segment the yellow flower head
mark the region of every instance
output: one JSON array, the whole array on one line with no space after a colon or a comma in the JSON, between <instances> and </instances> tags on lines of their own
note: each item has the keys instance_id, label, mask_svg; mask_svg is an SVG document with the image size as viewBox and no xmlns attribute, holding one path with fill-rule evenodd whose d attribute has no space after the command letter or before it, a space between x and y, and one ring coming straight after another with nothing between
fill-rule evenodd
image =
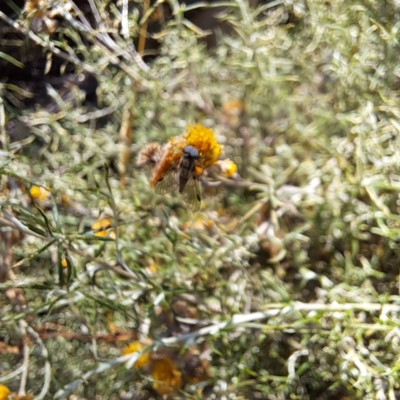
<instances>
[{"instance_id":1,"label":"yellow flower head","mask_svg":"<svg viewBox=\"0 0 400 400\"><path fill-rule=\"evenodd\" d=\"M175 393L175 392L182 387L182 375L170 358L166 357L161 359L154 362L152 372L152 376L154 380L153 387L160 395Z\"/></svg>"},{"instance_id":2,"label":"yellow flower head","mask_svg":"<svg viewBox=\"0 0 400 400\"><path fill-rule=\"evenodd\" d=\"M32 186L29 191L30 194L32 198L33 199L39 202L44 202L50 195L50 190L51 189L37 186Z\"/></svg>"},{"instance_id":3,"label":"yellow flower head","mask_svg":"<svg viewBox=\"0 0 400 400\"><path fill-rule=\"evenodd\" d=\"M0 385L0 400L7 400L9 395L10 391L8 387L4 385Z\"/></svg>"},{"instance_id":4,"label":"yellow flower head","mask_svg":"<svg viewBox=\"0 0 400 400\"><path fill-rule=\"evenodd\" d=\"M148 275L152 275L156 274L158 270L157 265L153 264L149 265L151 266L146 267L146 269L145 269Z\"/></svg>"},{"instance_id":5,"label":"yellow flower head","mask_svg":"<svg viewBox=\"0 0 400 400\"><path fill-rule=\"evenodd\" d=\"M236 99L232 99L223 104L223 105L221 110L224 117L225 122L229 125L233 127L238 125L240 121L240 117L243 112L245 109L245 105L242 100Z\"/></svg>"},{"instance_id":6,"label":"yellow flower head","mask_svg":"<svg viewBox=\"0 0 400 400\"><path fill-rule=\"evenodd\" d=\"M199 152L201 158L203 162L203 170L211 166L216 163L222 151L220 144L218 143L212 130L205 127L200 124L188 126L186 132L184 136L188 145L195 147Z\"/></svg>"},{"instance_id":7,"label":"yellow flower head","mask_svg":"<svg viewBox=\"0 0 400 400\"><path fill-rule=\"evenodd\" d=\"M243 101L239 99L232 99L224 103L221 110L224 115L231 116L235 115L238 116L245 109L245 105Z\"/></svg>"},{"instance_id":8,"label":"yellow flower head","mask_svg":"<svg viewBox=\"0 0 400 400\"><path fill-rule=\"evenodd\" d=\"M112 220L109 218L103 218L94 222L91 227L92 231L98 231L94 233L94 236L103 237L109 237L113 239L115 239L115 232L111 229L110 229L112 225Z\"/></svg>"},{"instance_id":9,"label":"yellow flower head","mask_svg":"<svg viewBox=\"0 0 400 400\"><path fill-rule=\"evenodd\" d=\"M128 347L123 350L123 355L125 355L129 354L143 351L148 345L144 344L139 341L136 341L131 343ZM150 361L150 352L145 352L147 353L142 354L135 363L134 366L137 368L142 368L148 365Z\"/></svg>"},{"instance_id":10,"label":"yellow flower head","mask_svg":"<svg viewBox=\"0 0 400 400\"><path fill-rule=\"evenodd\" d=\"M233 161L229 159L225 159L218 162L218 165L222 173L229 178L231 178L235 176L237 172L237 166Z\"/></svg>"}]
</instances>

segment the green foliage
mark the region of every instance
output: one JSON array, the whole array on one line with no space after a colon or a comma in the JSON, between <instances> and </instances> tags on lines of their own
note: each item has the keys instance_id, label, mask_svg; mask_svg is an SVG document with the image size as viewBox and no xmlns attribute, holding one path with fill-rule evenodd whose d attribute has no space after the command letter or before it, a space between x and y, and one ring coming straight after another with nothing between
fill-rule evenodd
<instances>
[{"instance_id":1,"label":"green foliage","mask_svg":"<svg viewBox=\"0 0 400 400\"><path fill-rule=\"evenodd\" d=\"M25 233L25 239L12 248L15 264L12 278L0 284L0 344L19 345L28 325L40 337L31 341L27 389L40 398L62 398L70 390L80 399L151 398L151 375L126 370L120 359L122 344L97 339L109 329L108 312L120 331L146 332L158 344L205 345L211 349L211 376L206 385L186 385L179 395L183 398L198 398L201 386L204 398L327 399L341 398L394 399L399 387L399 236L400 149L398 7L397 1L277 1L251 9L245 1L238 0L227 6L219 18L232 28L229 35L220 35L217 46L209 51L173 1L175 17L158 33L159 55L146 66L134 58L131 41L139 36L140 18L133 12L128 16L129 38L123 39L114 29L121 17L118 6L98 7L105 28L96 32L83 28L74 12L64 9L63 22L55 35L37 34L36 44L50 43L69 58L65 65L73 65L77 73L94 72L98 80L97 107L85 104L77 88L74 102L63 101L55 90L49 92L59 107L58 113L16 107L12 86L0 85L0 115L25 120L33 136L11 144L3 129L0 157L0 218L2 236L13 227ZM199 122L214 130L228 157L237 162L242 181L222 179L218 188L205 188L201 211L193 216L178 195L157 196L149 185L147 172L135 166L134 158L148 141L166 142L169 137L181 134L187 125ZM196 326L191 328L187 343L160 318L160 309L169 310L182 295L191 295L196 304ZM119 134L124 112L133 109L133 137L124 188L117 170L126 144ZM0 349L0 379L20 367L22 357ZM105 214L110 220L117 238L96 236L90 226ZM33 184L50 188L51 194L43 203L27 201L26 193ZM235 99L246 106L237 119L228 116L223 107ZM14 304L7 295L7 289L23 288L26 304ZM1 57L19 66L18 59L1 51ZM6 384L17 392L19 380L15 377ZM57 326L63 334L48 334L47 326ZM11 181L25 189L7 190ZM50 60L53 47L42 45ZM107 28L115 47L107 42ZM62 203L62 195L68 195L69 204Z\"/></svg>"}]
</instances>

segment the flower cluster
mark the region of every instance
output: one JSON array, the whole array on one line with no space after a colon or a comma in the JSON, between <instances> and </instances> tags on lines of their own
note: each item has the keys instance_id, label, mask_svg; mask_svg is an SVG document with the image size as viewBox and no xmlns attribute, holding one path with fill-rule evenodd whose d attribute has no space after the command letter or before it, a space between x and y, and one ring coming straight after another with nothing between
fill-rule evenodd
<instances>
[{"instance_id":1,"label":"flower cluster","mask_svg":"<svg viewBox=\"0 0 400 400\"><path fill-rule=\"evenodd\" d=\"M167 357L165 357L154 362L152 370L152 376L154 380L153 387L160 395L164 395L174 393L182 387L182 375L181 373L171 359Z\"/></svg>"},{"instance_id":2,"label":"flower cluster","mask_svg":"<svg viewBox=\"0 0 400 400\"><path fill-rule=\"evenodd\" d=\"M211 129L207 128L200 124L189 125L183 135L170 138L168 142L162 146L157 143L149 143L141 150L138 156L137 163L139 166L148 165L152 167L150 182L151 187L155 187L158 181L168 172L172 169L177 169L182 158L182 152L185 146L192 146L198 150L199 154L199 162L196 170L200 175L203 170L215 165L219 166L222 173L229 177L234 177L237 170L236 164L229 160L229 163L219 164L218 160L222 153L222 148Z\"/></svg>"},{"instance_id":3,"label":"flower cluster","mask_svg":"<svg viewBox=\"0 0 400 400\"><path fill-rule=\"evenodd\" d=\"M167 395L176 393L183 388L186 383L195 384L208 380L210 375L208 361L201 358L201 352L196 348L192 348L186 349L183 355L180 349L160 348L156 351L150 351L151 342L149 339L146 344L139 341L135 341L122 351L124 355L135 353L139 353L139 357L134 364L135 368L147 371L151 376L153 380L153 387L156 392L161 395Z\"/></svg>"},{"instance_id":4,"label":"flower cluster","mask_svg":"<svg viewBox=\"0 0 400 400\"><path fill-rule=\"evenodd\" d=\"M212 130L205 127L200 124L196 124L198 125L188 126L184 137L186 140L187 145L190 145L194 147L199 151L200 157L202 161L202 167L205 169L215 164L221 154L222 150L220 145L217 141Z\"/></svg>"},{"instance_id":5,"label":"flower cluster","mask_svg":"<svg viewBox=\"0 0 400 400\"><path fill-rule=\"evenodd\" d=\"M138 369L142 369L146 368L150 370L153 381L153 388L161 395L175 393L182 387L182 375L172 360L167 355L161 356L148 350L149 346L139 341L135 341L122 351L124 355L141 352L141 354L133 366Z\"/></svg>"}]
</instances>

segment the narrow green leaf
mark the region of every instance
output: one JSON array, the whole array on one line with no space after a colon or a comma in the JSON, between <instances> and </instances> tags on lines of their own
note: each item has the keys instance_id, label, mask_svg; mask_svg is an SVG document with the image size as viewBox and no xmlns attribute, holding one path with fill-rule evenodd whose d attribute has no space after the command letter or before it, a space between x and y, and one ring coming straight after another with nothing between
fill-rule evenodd
<instances>
[{"instance_id":1,"label":"narrow green leaf","mask_svg":"<svg viewBox=\"0 0 400 400\"><path fill-rule=\"evenodd\" d=\"M17 67L22 69L25 68L25 65L11 56L2 52L0 52L0 58L1 58L16 66Z\"/></svg>"},{"instance_id":2,"label":"narrow green leaf","mask_svg":"<svg viewBox=\"0 0 400 400\"><path fill-rule=\"evenodd\" d=\"M62 261L63 250L60 244L57 249L57 258L58 270L60 286L64 286L65 282Z\"/></svg>"}]
</instances>

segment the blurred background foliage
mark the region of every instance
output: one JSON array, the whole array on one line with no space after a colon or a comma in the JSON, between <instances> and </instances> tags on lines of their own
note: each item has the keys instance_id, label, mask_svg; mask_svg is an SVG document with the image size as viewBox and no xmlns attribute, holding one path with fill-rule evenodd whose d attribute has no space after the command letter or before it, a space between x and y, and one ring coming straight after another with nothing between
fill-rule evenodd
<instances>
[{"instance_id":1,"label":"blurred background foliage","mask_svg":"<svg viewBox=\"0 0 400 400\"><path fill-rule=\"evenodd\" d=\"M379 1L370 0L244 1L199 3L112 1L5 1L0 7L0 382L22 397L26 391L37 398L122 399L174 398L289 399L395 399L400 389L399 205L400 177L399 45L400 5L397 0ZM224 148L224 157L237 163L240 178L229 179L214 171L206 176L201 210L193 215L178 195L157 196L149 185L148 171L136 166L135 158L146 142L165 142L195 122L211 128ZM124 365L123 350L133 342L132 352L144 349L143 368Z\"/></svg>"}]
</instances>

